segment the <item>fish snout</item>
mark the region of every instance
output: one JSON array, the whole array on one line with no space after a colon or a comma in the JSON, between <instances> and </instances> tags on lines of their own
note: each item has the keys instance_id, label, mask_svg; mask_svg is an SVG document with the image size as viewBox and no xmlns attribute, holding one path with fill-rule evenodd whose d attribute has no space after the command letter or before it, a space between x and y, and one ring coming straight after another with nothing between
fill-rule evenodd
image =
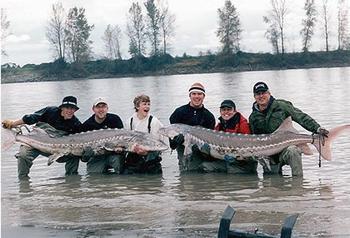
<instances>
[{"instance_id":1,"label":"fish snout","mask_svg":"<svg viewBox=\"0 0 350 238\"><path fill-rule=\"evenodd\" d=\"M171 128L171 124L170 126L160 128L158 132L161 135L169 138L172 139L179 134L180 134L180 133L176 131Z\"/></svg>"}]
</instances>

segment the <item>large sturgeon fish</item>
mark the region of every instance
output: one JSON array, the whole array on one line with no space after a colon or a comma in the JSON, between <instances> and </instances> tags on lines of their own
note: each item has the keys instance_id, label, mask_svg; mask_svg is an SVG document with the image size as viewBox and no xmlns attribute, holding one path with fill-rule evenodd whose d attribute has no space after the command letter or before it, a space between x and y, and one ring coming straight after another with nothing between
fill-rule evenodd
<instances>
[{"instance_id":1,"label":"large sturgeon fish","mask_svg":"<svg viewBox=\"0 0 350 238\"><path fill-rule=\"evenodd\" d=\"M89 147L97 154L101 155L109 151L118 151L123 150L133 152L136 146L144 150L151 151L164 151L169 147L157 138L148 133L141 132L122 129L104 129L85 132L64 136L56 137L51 136L42 129L35 127L30 133L26 135L19 134L10 129L3 130L2 137L2 147L8 148L15 142L29 146L49 155L48 165L52 164L55 161L63 156L71 155L82 156L83 150Z\"/></svg>"},{"instance_id":2,"label":"large sturgeon fish","mask_svg":"<svg viewBox=\"0 0 350 238\"><path fill-rule=\"evenodd\" d=\"M185 148L184 154L187 155L191 153L191 145L196 145L201 149L204 144L208 144L210 148L210 156L219 159L224 159L224 155L228 155L236 157L238 159L242 159L253 156L262 157L273 155L280 152L285 148L292 145L295 145L301 148L304 154L311 155L312 153L307 144L313 144L317 149L323 158L327 160L331 160L331 148L330 146L333 139L346 130L350 130L350 125L345 125L334 128L329 131L328 138L325 138L325 142L321 142L319 136L315 134L313 135L301 134L293 127L291 118L289 116L273 134L252 135L236 134L216 131L196 126L190 126L182 124L172 124L166 127L161 128L159 133L171 139L180 134L180 133L184 135L185 140L184 144Z\"/></svg>"}]
</instances>

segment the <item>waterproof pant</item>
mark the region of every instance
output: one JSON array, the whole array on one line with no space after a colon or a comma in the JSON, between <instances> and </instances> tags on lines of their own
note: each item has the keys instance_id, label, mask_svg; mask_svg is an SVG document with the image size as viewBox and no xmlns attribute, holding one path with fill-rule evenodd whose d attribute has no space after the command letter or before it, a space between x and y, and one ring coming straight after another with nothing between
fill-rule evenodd
<instances>
[{"instance_id":1,"label":"waterproof pant","mask_svg":"<svg viewBox=\"0 0 350 238\"><path fill-rule=\"evenodd\" d=\"M161 163L160 163L162 159L159 152L150 152L146 155L144 156L133 153L132 154L131 152L127 154L125 162L125 169L124 173L129 174L137 173L154 174L161 174L162 172L162 168Z\"/></svg>"},{"instance_id":2,"label":"waterproof pant","mask_svg":"<svg viewBox=\"0 0 350 238\"><path fill-rule=\"evenodd\" d=\"M124 169L125 155L123 154L110 154L108 155L101 155L92 157L88 160L87 165L87 172L90 173L106 173L110 172L109 169L113 169L115 174L120 174L122 173Z\"/></svg>"},{"instance_id":3,"label":"waterproof pant","mask_svg":"<svg viewBox=\"0 0 350 238\"><path fill-rule=\"evenodd\" d=\"M179 145L177 148L178 160L179 168L181 172L188 171L201 171L202 169L203 157L201 153L197 151L194 151L193 153L186 155L184 155L184 152L185 148L183 145Z\"/></svg>"},{"instance_id":4,"label":"waterproof pant","mask_svg":"<svg viewBox=\"0 0 350 238\"><path fill-rule=\"evenodd\" d=\"M234 174L257 174L257 169L258 163L255 159L251 158L247 158L244 160L236 160L233 162L228 162L224 161L227 163L227 173Z\"/></svg>"},{"instance_id":5,"label":"waterproof pant","mask_svg":"<svg viewBox=\"0 0 350 238\"><path fill-rule=\"evenodd\" d=\"M39 155L48 156L48 155L37 150L31 147L25 146L26 145L21 145L18 153L15 155L17 159L18 169L18 175L19 179L28 178L28 175L33 164L33 162ZM73 156L64 156L57 160L58 163L65 163L65 167L66 175L71 175L78 174L79 161L79 157Z\"/></svg>"},{"instance_id":6,"label":"waterproof pant","mask_svg":"<svg viewBox=\"0 0 350 238\"><path fill-rule=\"evenodd\" d=\"M257 174L257 166L258 162L252 159L242 160L237 160L233 162L224 161L224 160L213 159L204 154L199 151L194 151L190 154L186 156L184 154L184 146L179 146L177 149L178 154L179 166L181 172L186 171L209 172L217 172L235 174Z\"/></svg>"},{"instance_id":7,"label":"waterproof pant","mask_svg":"<svg viewBox=\"0 0 350 238\"><path fill-rule=\"evenodd\" d=\"M291 168L292 176L302 176L303 174L302 162L301 149L296 146L292 145L293 146L290 146L285 149L278 155L277 160L275 159L270 158L270 162L269 166L263 164L264 174L282 174L282 167L285 165L289 165Z\"/></svg>"}]
</instances>

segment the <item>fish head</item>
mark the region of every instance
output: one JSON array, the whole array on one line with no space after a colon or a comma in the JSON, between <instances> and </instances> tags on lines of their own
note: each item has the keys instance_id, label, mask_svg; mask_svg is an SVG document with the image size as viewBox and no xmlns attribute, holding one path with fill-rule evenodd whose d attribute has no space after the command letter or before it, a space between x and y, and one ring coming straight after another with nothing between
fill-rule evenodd
<instances>
[{"instance_id":1,"label":"fish head","mask_svg":"<svg viewBox=\"0 0 350 238\"><path fill-rule=\"evenodd\" d=\"M139 135L134 139L134 143L133 147L137 146L140 149L146 151L164 151L168 149L168 145L157 137L147 133L143 134L139 133Z\"/></svg>"},{"instance_id":2,"label":"fish head","mask_svg":"<svg viewBox=\"0 0 350 238\"><path fill-rule=\"evenodd\" d=\"M188 127L188 125L180 124L170 124L172 125L165 126L159 129L158 133L161 135L169 138L172 139L176 136L180 134L185 134L186 132L186 127Z\"/></svg>"}]
</instances>

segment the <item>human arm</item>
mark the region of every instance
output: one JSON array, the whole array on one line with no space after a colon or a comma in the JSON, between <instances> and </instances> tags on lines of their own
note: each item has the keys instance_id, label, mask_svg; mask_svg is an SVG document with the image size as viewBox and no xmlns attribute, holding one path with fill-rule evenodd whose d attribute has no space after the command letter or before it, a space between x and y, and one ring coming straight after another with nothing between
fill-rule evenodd
<instances>
[{"instance_id":1,"label":"human arm","mask_svg":"<svg viewBox=\"0 0 350 238\"><path fill-rule=\"evenodd\" d=\"M246 118L245 118L241 115L239 124L239 128L238 133L245 134L251 134L251 132L249 124Z\"/></svg>"},{"instance_id":2,"label":"human arm","mask_svg":"<svg viewBox=\"0 0 350 238\"><path fill-rule=\"evenodd\" d=\"M6 119L3 121L2 122L2 126L5 128L10 129L17 126L25 124L23 120L21 119L14 120Z\"/></svg>"},{"instance_id":3,"label":"human arm","mask_svg":"<svg viewBox=\"0 0 350 238\"><path fill-rule=\"evenodd\" d=\"M179 109L176 109L171 115L169 119L170 123L170 124L181 123L180 119L179 118Z\"/></svg>"},{"instance_id":4,"label":"human arm","mask_svg":"<svg viewBox=\"0 0 350 238\"><path fill-rule=\"evenodd\" d=\"M318 128L322 127L310 116L299 109L293 106L293 104L287 101L281 100L283 106L291 117L292 117L292 120L296 122L302 126L304 128L309 131L313 133L317 133Z\"/></svg>"},{"instance_id":5,"label":"human arm","mask_svg":"<svg viewBox=\"0 0 350 238\"><path fill-rule=\"evenodd\" d=\"M211 112L206 109L205 109L203 117L204 117L204 122L200 125L206 128L214 130L216 121L214 116Z\"/></svg>"},{"instance_id":6,"label":"human arm","mask_svg":"<svg viewBox=\"0 0 350 238\"><path fill-rule=\"evenodd\" d=\"M112 114L113 116L113 120L112 118L113 123L111 124L113 124L111 128L116 128L120 129L124 128L124 127L123 123L121 119L118 115L114 115Z\"/></svg>"},{"instance_id":7,"label":"human arm","mask_svg":"<svg viewBox=\"0 0 350 238\"><path fill-rule=\"evenodd\" d=\"M45 107L31 114L24 115L22 118L23 122L26 124L31 125L36 123L40 121L43 122L47 122L47 112L48 112L52 111L53 107Z\"/></svg>"},{"instance_id":8,"label":"human arm","mask_svg":"<svg viewBox=\"0 0 350 238\"><path fill-rule=\"evenodd\" d=\"M219 123L215 126L214 130L216 131L220 131L220 123Z\"/></svg>"},{"instance_id":9,"label":"human arm","mask_svg":"<svg viewBox=\"0 0 350 238\"><path fill-rule=\"evenodd\" d=\"M176 148L184 143L184 135L182 134L180 134L176 136L172 139L169 139L169 143L170 147L172 150L176 149Z\"/></svg>"},{"instance_id":10,"label":"human arm","mask_svg":"<svg viewBox=\"0 0 350 238\"><path fill-rule=\"evenodd\" d=\"M26 124L31 125L37 123L43 116L47 110L47 108L44 108L31 114L24 115L21 119L11 120L7 119L3 121L2 122L3 127L8 129L21 125ZM43 122L45 122L44 120Z\"/></svg>"}]
</instances>

